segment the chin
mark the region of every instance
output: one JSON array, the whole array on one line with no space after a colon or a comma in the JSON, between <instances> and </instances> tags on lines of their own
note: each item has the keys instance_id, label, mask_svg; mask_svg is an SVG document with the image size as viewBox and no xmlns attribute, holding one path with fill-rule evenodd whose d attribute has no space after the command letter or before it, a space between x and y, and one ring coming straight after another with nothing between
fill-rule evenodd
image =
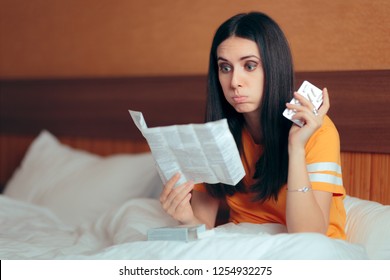
<instances>
[{"instance_id":1,"label":"chin","mask_svg":"<svg viewBox=\"0 0 390 280\"><path fill-rule=\"evenodd\" d=\"M253 108L255 107L248 105L250 104L237 104L233 107L235 108L236 112L241 113L250 113L254 111L256 111L257 108Z\"/></svg>"}]
</instances>

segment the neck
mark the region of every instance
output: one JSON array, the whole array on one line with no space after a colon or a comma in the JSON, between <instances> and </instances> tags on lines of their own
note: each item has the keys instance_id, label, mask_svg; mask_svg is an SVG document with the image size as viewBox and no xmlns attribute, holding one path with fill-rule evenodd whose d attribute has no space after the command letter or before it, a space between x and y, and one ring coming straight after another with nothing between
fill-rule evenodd
<instances>
[{"instance_id":1,"label":"neck","mask_svg":"<svg viewBox=\"0 0 390 280\"><path fill-rule=\"evenodd\" d=\"M251 112L253 113L248 113L244 114L245 124L246 127L249 133L256 144L261 144L263 141L263 136L261 130L260 117L260 113L258 112Z\"/></svg>"}]
</instances>

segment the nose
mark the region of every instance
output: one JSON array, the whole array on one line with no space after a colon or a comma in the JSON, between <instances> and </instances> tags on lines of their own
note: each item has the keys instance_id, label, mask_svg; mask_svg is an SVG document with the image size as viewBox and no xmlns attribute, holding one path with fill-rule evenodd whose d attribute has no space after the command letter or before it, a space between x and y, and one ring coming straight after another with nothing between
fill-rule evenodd
<instances>
[{"instance_id":1,"label":"nose","mask_svg":"<svg viewBox=\"0 0 390 280\"><path fill-rule=\"evenodd\" d=\"M231 87L234 89L238 89L236 88L242 87L242 77L240 72L238 71L240 70L234 70L232 73L231 82Z\"/></svg>"}]
</instances>

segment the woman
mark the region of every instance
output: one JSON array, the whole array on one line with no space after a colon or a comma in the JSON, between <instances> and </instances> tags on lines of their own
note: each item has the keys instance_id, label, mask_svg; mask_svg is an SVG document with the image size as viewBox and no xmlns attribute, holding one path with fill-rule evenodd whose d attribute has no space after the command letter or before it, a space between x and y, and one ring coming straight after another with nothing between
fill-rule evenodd
<instances>
[{"instance_id":1,"label":"woman","mask_svg":"<svg viewBox=\"0 0 390 280\"><path fill-rule=\"evenodd\" d=\"M195 185L191 182L187 182L173 189L181 174L174 175L166 184L160 196L161 205L167 213L183 224L195 224L204 223L210 228L214 227L220 199L225 198L230 210L230 221L237 223L243 222L258 223L278 223L286 225L288 233L303 232L318 232L333 238L345 239L344 225L346 217L343 201L345 194L341 177L339 138L338 132L327 114L330 105L327 88L323 88L323 103L317 112L310 102L294 91L294 73L291 55L287 40L279 26L265 14L254 12L246 14L239 14L229 19L218 28L211 47L208 78L208 94L206 114L206 121L213 121L226 118L239 150L247 174L236 187L222 184L210 185ZM294 118L305 122L302 127L295 125L281 114L287 108L296 111ZM294 97L299 101L300 105L288 103Z\"/></svg>"}]
</instances>

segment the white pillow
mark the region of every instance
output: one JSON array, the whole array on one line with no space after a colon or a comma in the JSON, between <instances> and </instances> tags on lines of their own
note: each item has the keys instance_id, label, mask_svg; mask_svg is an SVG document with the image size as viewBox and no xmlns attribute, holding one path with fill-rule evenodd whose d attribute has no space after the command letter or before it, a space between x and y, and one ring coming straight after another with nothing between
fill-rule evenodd
<instances>
[{"instance_id":1,"label":"white pillow","mask_svg":"<svg viewBox=\"0 0 390 280\"><path fill-rule=\"evenodd\" d=\"M65 222L74 225L93 221L105 212L120 205L129 199L141 197L157 198L160 192L162 184L155 167L151 153L133 154L125 154L103 157L80 150L77 150L60 143L56 138L47 131L43 131L33 142L29 148L20 166L15 172L6 186L4 194L13 198L47 207L53 211Z\"/></svg>"},{"instance_id":2,"label":"white pillow","mask_svg":"<svg viewBox=\"0 0 390 280\"><path fill-rule=\"evenodd\" d=\"M357 243L362 245L365 247L370 259L390 259L390 206L385 205L375 202L347 196L344 201L347 214L346 228L347 240L353 243Z\"/></svg>"}]
</instances>

